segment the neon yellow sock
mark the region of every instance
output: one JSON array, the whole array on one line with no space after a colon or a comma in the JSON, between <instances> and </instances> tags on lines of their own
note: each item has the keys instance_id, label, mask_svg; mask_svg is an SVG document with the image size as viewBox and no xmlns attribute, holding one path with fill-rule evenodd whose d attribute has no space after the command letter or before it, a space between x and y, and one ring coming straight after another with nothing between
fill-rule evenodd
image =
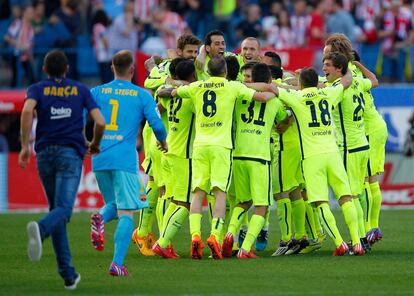
<instances>
[{"instance_id":1,"label":"neon yellow sock","mask_svg":"<svg viewBox=\"0 0 414 296\"><path fill-rule=\"evenodd\" d=\"M285 242L289 241L291 239L292 235L291 211L291 202L289 198L284 198L276 201L277 211L278 220L281 233L281 240Z\"/></svg>"},{"instance_id":2,"label":"neon yellow sock","mask_svg":"<svg viewBox=\"0 0 414 296\"><path fill-rule=\"evenodd\" d=\"M158 196L158 187L154 186L154 180L149 180L146 188L148 204L148 208L146 208L140 211L140 214L138 230L138 237L145 237L151 232L155 216L155 212L157 204Z\"/></svg>"},{"instance_id":3,"label":"neon yellow sock","mask_svg":"<svg viewBox=\"0 0 414 296\"><path fill-rule=\"evenodd\" d=\"M198 213L191 214L190 212L189 219L190 233L192 237L196 236L197 235L201 237L201 224L202 214Z\"/></svg>"},{"instance_id":4,"label":"neon yellow sock","mask_svg":"<svg viewBox=\"0 0 414 296\"><path fill-rule=\"evenodd\" d=\"M246 251L249 252L251 249L258 235L263 227L265 223L265 218L262 216L254 214L251 218L250 221L244 242L243 243L241 248Z\"/></svg>"},{"instance_id":5,"label":"neon yellow sock","mask_svg":"<svg viewBox=\"0 0 414 296\"><path fill-rule=\"evenodd\" d=\"M293 220L294 222L295 232L295 236L294 234L295 239L300 239L305 236L306 236L305 227L305 215L306 209L304 200L302 198L291 202Z\"/></svg>"},{"instance_id":6,"label":"neon yellow sock","mask_svg":"<svg viewBox=\"0 0 414 296\"><path fill-rule=\"evenodd\" d=\"M226 215L224 221L224 228L223 226L220 235L218 239L219 242L222 243L227 229L226 225L230 225L229 224L233 210L236 204L235 197L233 196L229 196L228 194L226 201Z\"/></svg>"},{"instance_id":7,"label":"neon yellow sock","mask_svg":"<svg viewBox=\"0 0 414 296\"><path fill-rule=\"evenodd\" d=\"M305 219L306 223L305 224L307 236L311 239L316 239L317 237L316 227L315 222L316 217L315 217L313 208L309 203L305 202L305 208L306 210L305 215Z\"/></svg>"},{"instance_id":8,"label":"neon yellow sock","mask_svg":"<svg viewBox=\"0 0 414 296\"><path fill-rule=\"evenodd\" d=\"M215 203L215 199L213 195L207 194L208 207L209 219L210 223L213 217L213 211Z\"/></svg>"},{"instance_id":9,"label":"neon yellow sock","mask_svg":"<svg viewBox=\"0 0 414 296\"><path fill-rule=\"evenodd\" d=\"M221 234L224 224L224 219L222 218L213 218L212 221L211 226L211 230L210 234L215 236L216 240L219 241L220 241Z\"/></svg>"},{"instance_id":10,"label":"neon yellow sock","mask_svg":"<svg viewBox=\"0 0 414 296\"><path fill-rule=\"evenodd\" d=\"M319 234L323 233L323 229L320 221L319 210L318 211L317 207L313 207L314 215L314 219L315 217L314 221L317 233Z\"/></svg>"},{"instance_id":11,"label":"neon yellow sock","mask_svg":"<svg viewBox=\"0 0 414 296\"><path fill-rule=\"evenodd\" d=\"M241 229L239 228L247 229L249 224L249 218L248 211L247 209L245 216L244 214L242 218L241 224L237 230L238 231Z\"/></svg>"},{"instance_id":12,"label":"neon yellow sock","mask_svg":"<svg viewBox=\"0 0 414 296\"><path fill-rule=\"evenodd\" d=\"M334 217L329 207L329 203L322 203L317 207L318 209L322 224L330 237L334 240L335 246L338 247L342 244L343 240L341 235L337 227L335 218Z\"/></svg>"},{"instance_id":13,"label":"neon yellow sock","mask_svg":"<svg viewBox=\"0 0 414 296\"><path fill-rule=\"evenodd\" d=\"M364 224L363 211L360 202L358 198L353 198L352 200L354 204L355 208L357 212L357 216L358 228L359 237L361 238L365 237L365 228Z\"/></svg>"},{"instance_id":14,"label":"neon yellow sock","mask_svg":"<svg viewBox=\"0 0 414 296\"><path fill-rule=\"evenodd\" d=\"M268 230L269 229L270 221L270 209L268 208L266 212L266 214L264 218L265 218L265 222L263 228L264 229Z\"/></svg>"},{"instance_id":15,"label":"neon yellow sock","mask_svg":"<svg viewBox=\"0 0 414 296\"><path fill-rule=\"evenodd\" d=\"M164 233L166 224L171 215L173 214L177 206L175 203L171 202L170 201L163 217L162 226L162 233ZM162 236L161 234L160 236Z\"/></svg>"},{"instance_id":16,"label":"neon yellow sock","mask_svg":"<svg viewBox=\"0 0 414 296\"><path fill-rule=\"evenodd\" d=\"M188 216L189 212L185 207L176 205L174 211L170 214L168 219L166 219L165 224L165 228L162 236L158 241L159 245L163 248L165 248L169 246L172 240L181 228L185 220ZM171 202L170 207L172 203Z\"/></svg>"},{"instance_id":17,"label":"neon yellow sock","mask_svg":"<svg viewBox=\"0 0 414 296\"><path fill-rule=\"evenodd\" d=\"M163 220L168 207L170 202L170 200L166 198L158 198L158 201L156 209L156 215L158 226L159 231L160 235L160 237L163 229Z\"/></svg>"},{"instance_id":18,"label":"neon yellow sock","mask_svg":"<svg viewBox=\"0 0 414 296\"><path fill-rule=\"evenodd\" d=\"M382 196L380 186L378 182L374 182L376 183L370 183L370 187L372 196L372 205L370 221L372 228L379 228L379 217L381 208Z\"/></svg>"},{"instance_id":19,"label":"neon yellow sock","mask_svg":"<svg viewBox=\"0 0 414 296\"><path fill-rule=\"evenodd\" d=\"M243 219L243 215L245 216L247 215L247 211L240 207L236 206L233 211L232 216L230 220L229 226L227 232L229 232L233 234L235 237L238 230L239 229Z\"/></svg>"},{"instance_id":20,"label":"neon yellow sock","mask_svg":"<svg viewBox=\"0 0 414 296\"><path fill-rule=\"evenodd\" d=\"M359 199L360 201L364 216L364 220L365 234L372 228L370 219L372 210L372 197L370 189L369 184L370 183L366 182L364 184L364 191L362 195L360 195Z\"/></svg>"},{"instance_id":21,"label":"neon yellow sock","mask_svg":"<svg viewBox=\"0 0 414 296\"><path fill-rule=\"evenodd\" d=\"M355 207L354 203L349 201L350 202L346 202L341 206L343 215L344 215L345 221L348 227L349 233L350 231L351 239L353 244L361 242L360 241L358 225L357 216L357 211Z\"/></svg>"}]
</instances>

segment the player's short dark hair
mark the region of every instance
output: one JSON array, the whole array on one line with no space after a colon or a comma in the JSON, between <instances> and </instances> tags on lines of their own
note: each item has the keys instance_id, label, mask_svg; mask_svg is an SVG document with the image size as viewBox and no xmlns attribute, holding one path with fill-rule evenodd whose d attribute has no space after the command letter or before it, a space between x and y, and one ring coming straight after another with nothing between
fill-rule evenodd
<instances>
[{"instance_id":1,"label":"player's short dark hair","mask_svg":"<svg viewBox=\"0 0 414 296\"><path fill-rule=\"evenodd\" d=\"M305 68L301 70L300 74L299 79L304 88L313 87L317 87L319 79L316 70L312 68Z\"/></svg>"},{"instance_id":2,"label":"player's short dark hair","mask_svg":"<svg viewBox=\"0 0 414 296\"><path fill-rule=\"evenodd\" d=\"M205 37L204 43L205 45L209 45L210 46L212 42L211 37L216 35L223 36L224 39L224 33L222 31L218 30L214 30L209 32L208 32Z\"/></svg>"},{"instance_id":3,"label":"player's short dark hair","mask_svg":"<svg viewBox=\"0 0 414 296\"><path fill-rule=\"evenodd\" d=\"M172 60L169 66L169 68L170 76L174 78L177 76L176 72L176 68L178 64L188 59L181 57L177 57Z\"/></svg>"},{"instance_id":4,"label":"player's short dark hair","mask_svg":"<svg viewBox=\"0 0 414 296\"><path fill-rule=\"evenodd\" d=\"M240 70L240 66L238 61L236 57L234 56L227 56L225 58L227 69L227 79L231 81L237 80L237 77Z\"/></svg>"},{"instance_id":5,"label":"player's short dark hair","mask_svg":"<svg viewBox=\"0 0 414 296\"><path fill-rule=\"evenodd\" d=\"M352 50L352 53L354 57L354 61L356 61L360 62L361 60L360 56L356 50Z\"/></svg>"},{"instance_id":6,"label":"player's short dark hair","mask_svg":"<svg viewBox=\"0 0 414 296\"><path fill-rule=\"evenodd\" d=\"M275 79L282 79L283 77L283 71L281 67L276 66L272 65L268 65L268 67L271 73L272 78Z\"/></svg>"},{"instance_id":7,"label":"player's short dark hair","mask_svg":"<svg viewBox=\"0 0 414 296\"><path fill-rule=\"evenodd\" d=\"M343 76L344 75L347 73L348 67L348 61L347 57L343 54L339 52L332 52L325 55L324 54L323 61L327 60L331 60L334 67L337 68L341 68L341 72Z\"/></svg>"},{"instance_id":8,"label":"player's short dark hair","mask_svg":"<svg viewBox=\"0 0 414 296\"><path fill-rule=\"evenodd\" d=\"M112 64L114 68L115 73L121 75L125 75L133 64L134 64L133 56L130 50L121 50L114 55L112 59Z\"/></svg>"},{"instance_id":9,"label":"player's short dark hair","mask_svg":"<svg viewBox=\"0 0 414 296\"><path fill-rule=\"evenodd\" d=\"M270 57L272 59L273 65L280 67L282 66L282 64L281 57L276 53L272 51L269 51L265 52L264 56Z\"/></svg>"},{"instance_id":10,"label":"player's short dark hair","mask_svg":"<svg viewBox=\"0 0 414 296\"><path fill-rule=\"evenodd\" d=\"M269 82L271 79L271 73L269 68L266 64L262 63L258 63L254 65L252 69L252 81L255 82L260 82L269 83Z\"/></svg>"},{"instance_id":11,"label":"player's short dark hair","mask_svg":"<svg viewBox=\"0 0 414 296\"><path fill-rule=\"evenodd\" d=\"M49 76L55 77L59 77L63 76L66 72L68 64L68 60L64 52L55 49L50 51L46 54L46 55L44 59L44 66L46 71Z\"/></svg>"},{"instance_id":12,"label":"player's short dark hair","mask_svg":"<svg viewBox=\"0 0 414 296\"><path fill-rule=\"evenodd\" d=\"M188 81L194 75L195 77L195 68L193 60L185 59L184 60L179 62L176 67L175 70L177 79L182 80Z\"/></svg>"},{"instance_id":13,"label":"player's short dark hair","mask_svg":"<svg viewBox=\"0 0 414 296\"><path fill-rule=\"evenodd\" d=\"M201 40L200 40L195 36L191 34L184 34L180 36L177 41L177 48L183 50L186 45L197 45L197 46L201 44Z\"/></svg>"},{"instance_id":14,"label":"player's short dark hair","mask_svg":"<svg viewBox=\"0 0 414 296\"><path fill-rule=\"evenodd\" d=\"M227 69L227 67L225 59L222 57L213 57L208 63L208 71L211 76L224 76L225 73Z\"/></svg>"},{"instance_id":15,"label":"player's short dark hair","mask_svg":"<svg viewBox=\"0 0 414 296\"><path fill-rule=\"evenodd\" d=\"M257 62L250 62L245 64L241 67L240 71L248 70L249 69L253 69L253 67L257 64L259 63Z\"/></svg>"}]
</instances>

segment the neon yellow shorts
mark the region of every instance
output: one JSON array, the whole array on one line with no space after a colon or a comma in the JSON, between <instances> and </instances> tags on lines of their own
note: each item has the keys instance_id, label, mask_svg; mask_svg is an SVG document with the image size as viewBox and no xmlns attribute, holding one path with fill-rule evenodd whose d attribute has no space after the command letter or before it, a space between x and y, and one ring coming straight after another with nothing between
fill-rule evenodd
<instances>
[{"instance_id":1,"label":"neon yellow shorts","mask_svg":"<svg viewBox=\"0 0 414 296\"><path fill-rule=\"evenodd\" d=\"M234 158L234 176L236 195L236 200L241 203L251 201L252 199L254 206L270 206L272 195L271 167L269 162L261 162L253 160L240 159Z\"/></svg>"},{"instance_id":2,"label":"neon yellow shorts","mask_svg":"<svg viewBox=\"0 0 414 296\"><path fill-rule=\"evenodd\" d=\"M339 152L335 152L333 153L323 154L312 156L303 160L303 167L304 177L306 184L306 189L309 203L320 201L329 201L329 193L328 184L330 185L334 192L337 199L343 196L351 194L348 178Z\"/></svg>"},{"instance_id":3,"label":"neon yellow shorts","mask_svg":"<svg viewBox=\"0 0 414 296\"><path fill-rule=\"evenodd\" d=\"M193 150L193 166L192 191L198 188L208 193L214 188L216 187L225 192L227 192L230 184L232 171L232 150L221 146L196 146Z\"/></svg>"},{"instance_id":4,"label":"neon yellow shorts","mask_svg":"<svg viewBox=\"0 0 414 296\"><path fill-rule=\"evenodd\" d=\"M193 169L192 166L192 160L190 159L182 158L168 153L166 158L169 164L170 170L169 174L169 178L165 177L164 180L172 180L171 184L172 186L172 192L173 200L178 201L190 203L192 195L191 192L191 181Z\"/></svg>"},{"instance_id":5,"label":"neon yellow shorts","mask_svg":"<svg viewBox=\"0 0 414 296\"><path fill-rule=\"evenodd\" d=\"M364 187L364 182L367 172L367 168L369 156L369 146L365 146L360 148L352 149L347 150L346 153L342 152L341 151L341 155L347 159L343 159L344 165L348 178L352 195L355 196L362 194Z\"/></svg>"},{"instance_id":6,"label":"neon yellow shorts","mask_svg":"<svg viewBox=\"0 0 414 296\"><path fill-rule=\"evenodd\" d=\"M388 135L388 131L387 131L386 127L373 132L367 137L369 144L370 148L369 153L368 172L368 176L373 176L384 172L385 154L385 146Z\"/></svg>"},{"instance_id":7,"label":"neon yellow shorts","mask_svg":"<svg viewBox=\"0 0 414 296\"><path fill-rule=\"evenodd\" d=\"M284 192L289 192L298 187L304 184L301 165L301 156L299 147L296 149L278 151L274 160L272 164L272 172L273 194Z\"/></svg>"}]
</instances>

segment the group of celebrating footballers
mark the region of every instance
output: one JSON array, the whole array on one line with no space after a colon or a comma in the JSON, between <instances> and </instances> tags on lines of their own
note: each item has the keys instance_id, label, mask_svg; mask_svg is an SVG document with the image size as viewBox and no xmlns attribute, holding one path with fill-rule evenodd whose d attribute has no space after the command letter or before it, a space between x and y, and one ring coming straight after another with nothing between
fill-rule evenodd
<instances>
[{"instance_id":1,"label":"group of celebrating footballers","mask_svg":"<svg viewBox=\"0 0 414 296\"><path fill-rule=\"evenodd\" d=\"M292 73L282 71L280 56L269 50L262 57L259 40L248 36L241 44L241 53L236 55L227 51L223 32L214 29L205 36L204 46L194 35L182 35L177 42L177 49L168 51L169 58L165 60L153 56L144 63L149 73L144 86L153 94L167 133L166 141L159 141L161 132L147 123L143 130L145 159L142 165L149 177L145 193L141 191L139 200L148 205L141 210L138 227L133 231L132 238L143 255L175 259L179 258L171 242L188 217L191 235L190 253L192 259L202 259L204 243L208 246L214 259L236 256L240 258L258 258L252 250L262 251L267 247L269 223L269 207L275 199L281 236L280 242L272 256L309 253L319 249L327 233L333 240L336 247L333 256L341 256L346 254L361 255L370 250L372 244L383 238L378 224L381 202L381 193L377 176L383 172L387 131L386 124L376 109L370 90L379 85L375 75L362 65L349 40L343 34L333 34L326 40L323 59L323 78L311 67ZM106 205L91 217L91 240L95 249L104 250L104 225L118 216L121 208L114 197L108 197L105 187L109 179L95 168L105 161L99 153L92 160L98 183ZM351 239L350 243L343 240L329 206L329 185L340 205ZM129 275L123 263L129 242L112 262L110 274L117 276ZM201 231L202 204L207 197L211 227L210 236L203 242ZM91 91L95 98L109 88L107 84ZM112 121L107 123L104 138L109 139L114 126ZM157 240L152 230L155 217L160 235ZM128 220L128 233L132 232L132 222ZM250 219L247 211L254 206ZM120 157L129 157L120 150ZM110 102L111 111L117 106Z\"/></svg>"}]
</instances>

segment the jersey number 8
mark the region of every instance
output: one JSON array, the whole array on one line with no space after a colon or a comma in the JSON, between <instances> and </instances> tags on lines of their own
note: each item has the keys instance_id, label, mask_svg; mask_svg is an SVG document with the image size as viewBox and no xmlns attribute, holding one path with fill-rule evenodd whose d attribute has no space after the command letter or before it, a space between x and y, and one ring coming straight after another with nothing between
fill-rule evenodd
<instances>
[{"instance_id":1,"label":"jersey number 8","mask_svg":"<svg viewBox=\"0 0 414 296\"><path fill-rule=\"evenodd\" d=\"M216 99L216 94L214 91L208 90L204 92L203 97L203 112L204 116L208 117L212 117L216 114L217 110L216 103L215 105Z\"/></svg>"}]
</instances>

